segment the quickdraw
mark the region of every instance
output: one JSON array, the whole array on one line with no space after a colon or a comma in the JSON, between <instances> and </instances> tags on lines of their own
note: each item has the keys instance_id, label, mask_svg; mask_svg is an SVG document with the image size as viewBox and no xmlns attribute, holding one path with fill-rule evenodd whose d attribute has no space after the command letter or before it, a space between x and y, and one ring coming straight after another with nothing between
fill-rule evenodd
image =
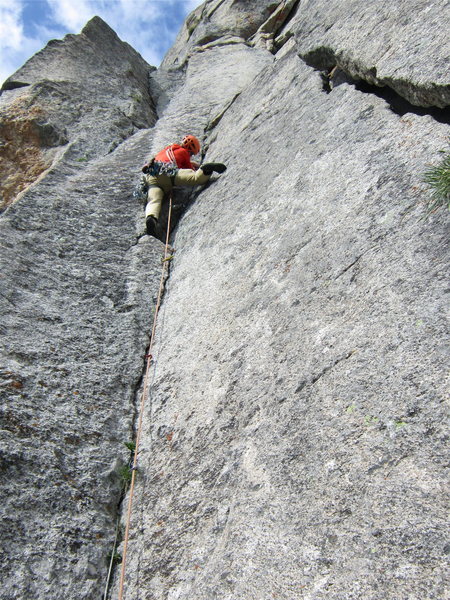
<instances>
[{"instance_id":1,"label":"quickdraw","mask_svg":"<svg viewBox=\"0 0 450 600\"><path fill-rule=\"evenodd\" d=\"M133 198L140 202L144 202L147 200L148 184L145 176L143 174L138 183L137 182L133 191Z\"/></svg>"}]
</instances>

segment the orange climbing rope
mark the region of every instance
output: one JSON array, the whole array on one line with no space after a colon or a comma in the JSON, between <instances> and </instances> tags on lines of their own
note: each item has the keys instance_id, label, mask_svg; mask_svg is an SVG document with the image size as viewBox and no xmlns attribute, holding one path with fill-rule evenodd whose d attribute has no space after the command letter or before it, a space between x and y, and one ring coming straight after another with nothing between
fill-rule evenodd
<instances>
[{"instance_id":1,"label":"orange climbing rope","mask_svg":"<svg viewBox=\"0 0 450 600\"><path fill-rule=\"evenodd\" d=\"M155 309L152 329L148 351L146 355L146 367L140 404L138 424L136 438L131 480L130 484L128 505L124 543L121 567L121 572L119 585L118 600L122 600L124 585L129 534L134 489L137 466L137 461L139 450L139 445L142 429L143 411L148 395L148 383L150 370L152 362L152 357L151 352L155 336L156 327L158 314L164 289L164 281L166 270L166 265L170 262L168 253L172 208L172 193L170 193L169 200L169 208L163 264L157 301Z\"/></svg>"}]
</instances>

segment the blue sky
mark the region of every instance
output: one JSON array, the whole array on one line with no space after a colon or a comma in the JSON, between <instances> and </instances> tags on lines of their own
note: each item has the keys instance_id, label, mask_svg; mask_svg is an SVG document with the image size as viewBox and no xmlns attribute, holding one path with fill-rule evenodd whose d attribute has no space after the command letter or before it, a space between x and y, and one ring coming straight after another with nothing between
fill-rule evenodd
<instances>
[{"instance_id":1,"label":"blue sky","mask_svg":"<svg viewBox=\"0 0 450 600\"><path fill-rule=\"evenodd\" d=\"M172 44L186 16L204 0L0 0L0 84L36 52L45 46L50 39L61 38L68 33L79 33L89 19L96 15L100 16L111 26L121 39L129 43L152 65L158 66L163 56Z\"/></svg>"}]
</instances>

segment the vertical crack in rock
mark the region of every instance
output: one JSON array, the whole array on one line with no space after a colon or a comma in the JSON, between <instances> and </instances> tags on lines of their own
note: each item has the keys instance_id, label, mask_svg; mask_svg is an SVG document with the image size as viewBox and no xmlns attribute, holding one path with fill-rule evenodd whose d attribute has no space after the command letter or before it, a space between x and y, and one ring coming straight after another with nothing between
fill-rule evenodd
<instances>
[{"instance_id":1,"label":"vertical crack in rock","mask_svg":"<svg viewBox=\"0 0 450 600\"><path fill-rule=\"evenodd\" d=\"M152 133L145 130L137 133L111 153L78 169L68 160L54 164L46 176L4 213L0 222L2 233L2 271L7 301L2 299L2 359L10 372L21 376L10 376L11 383L0 387L11 431L0 432L1 452L7 462L12 457L3 489L6 499L3 511L21 514L32 494L33 525L25 535L14 536L14 523L4 523L3 539L11 548L1 555L9 597L48 597L55 578L64 586L68 598L95 598L103 584L105 560L114 526L111 521L121 494L117 473L124 453L123 441L129 440L133 416L134 390L142 368L140 358L145 347L144 312L150 290L160 284L160 242L145 241L130 247L136 225L136 206L131 197L133 174L141 163ZM35 590L35 580L22 575L22 568L35 570L48 561L48 576L39 577L40 591ZM31 547L40 547L40 557L29 553Z\"/></svg>"},{"instance_id":2,"label":"vertical crack in rock","mask_svg":"<svg viewBox=\"0 0 450 600\"><path fill-rule=\"evenodd\" d=\"M344 88L328 99L320 90L315 76L293 49L268 65L243 91L209 120L208 130L214 129L207 155L226 157L230 170L216 185L206 188L180 227L178 240L183 247L167 300L167 334L178 348L162 348L155 397L154 443L148 464L149 484L140 502L145 521L139 555L142 560L139 582L133 579L133 594L145 587L157 598L200 599L228 596L245 600L270 594L285 599L314 595L319 599L351 594L357 584L359 596L369 598L375 592L394 600L401 582L410 591L432 571L436 598L442 587L442 565L437 537L423 532L421 505L432 505L420 492L423 480L431 486L435 470L425 458L440 441L429 438L428 450L414 445L421 436L419 423L404 424L393 417L418 395L417 385L436 397L432 408L442 414L437 399L443 387L427 367L436 360L442 369L444 355L429 357L433 342L413 324L420 312L431 328L440 329L441 284L432 272L444 266L439 243L445 222L435 223L435 233L411 221L401 222L404 204L411 201L414 174L445 128L431 119L402 122L368 97ZM414 462L385 478L383 467L366 476L379 455L404 456L406 446L425 469L417 473ZM218 513L232 498L240 509L228 519L229 537L219 540ZM437 485L431 493L438 523L443 514ZM420 565L410 581L398 576L398 563L415 570ZM402 536L411 535L414 555L405 556ZM371 531L381 529L384 542L375 545ZM219 63L210 60L208 86ZM383 575L385 568L393 575L392 586ZM360 276L349 285L352 267ZM398 521L407 506L408 522ZM420 543L428 550L415 554ZM286 256L286 268L276 268Z\"/></svg>"},{"instance_id":3,"label":"vertical crack in rock","mask_svg":"<svg viewBox=\"0 0 450 600\"><path fill-rule=\"evenodd\" d=\"M406 597L441 598L445 593L447 544L441 540L447 517L444 494L445 391L447 258L445 254L446 212L424 223L420 206L404 219L405 211L424 194L417 182L425 161L441 147L449 131L439 119L395 118L378 100L340 84L392 86L411 102L446 98L442 73L429 93L400 78L429 82L431 69L445 64L448 54L435 27L440 6L428 0L413 0L410 11L384 0L373 5L362 0L303 2L213 0L195 10L158 71L152 71L151 98L158 97L158 121L148 96L148 68L96 19L77 36L50 45L8 81L0 104L36 95L46 113L39 121L50 143L67 138L67 144L44 149L59 154L49 170L2 215L2 340L5 344L0 391L5 398L4 426L0 433L4 493L1 561L7 600L56 598L62 589L67 600L93 600L104 590L105 558L114 538L112 516L124 507L117 472L125 453L123 444L135 429L144 374L142 357L148 344L147 312L160 279L160 244L143 236L142 208L132 202L130 182L144 157L191 129L203 139L204 160L225 162L229 169L201 192L176 230L179 253L165 298L156 351L151 421L145 423L141 459L143 492L136 496L126 596L161 599L261 598L335 600L345 597L397 599L399 588ZM113 132L78 116L77 109L86 81L95 106L106 109L91 118L115 123ZM328 96L321 91L314 68L325 72ZM370 52L359 40L374 31ZM292 38L277 57L266 49L279 47ZM64 97L77 98L69 111ZM91 85L101 66L101 81Z\"/></svg>"},{"instance_id":4,"label":"vertical crack in rock","mask_svg":"<svg viewBox=\"0 0 450 600\"><path fill-rule=\"evenodd\" d=\"M134 411L130 425L131 441L135 442L137 434L137 425L140 419L140 411L146 409L146 405L141 405L144 393L147 399L150 397L150 381L147 382L147 390L144 389L145 380L145 376L147 369L148 354L152 344L151 334L154 315L154 307L152 313L152 317L149 321L148 325L149 331L149 340L145 350L141 372L139 377L135 384L133 392L134 404ZM129 490L124 487L117 503L116 518L121 518L125 521L127 513L127 506L123 503L128 497ZM164 300L167 282L170 278L171 264L170 260L161 263L165 273L163 277L163 286L161 291L160 304L160 309ZM117 579L118 566L115 564L111 575L109 587L111 592L115 580L117 585L118 577ZM137 570L139 574L141 567L141 558L139 554ZM158 319L156 323L157 330L163 326ZM122 540L120 537L117 541L116 550L120 545ZM157 303L157 297L153 297L153 308ZM137 467L139 473L140 462L138 458ZM130 466L134 460L130 458ZM141 444L144 442L141 436ZM162 314L161 309L158 316Z\"/></svg>"},{"instance_id":5,"label":"vertical crack in rock","mask_svg":"<svg viewBox=\"0 0 450 600\"><path fill-rule=\"evenodd\" d=\"M277 24L277 28L274 32L275 36L278 35L282 28L287 27L291 21L295 16L300 6L301 0L295 0L290 2L288 7L288 11L286 16L284 20L281 24Z\"/></svg>"},{"instance_id":6,"label":"vertical crack in rock","mask_svg":"<svg viewBox=\"0 0 450 600\"><path fill-rule=\"evenodd\" d=\"M205 133L212 131L219 123L227 111L233 104L242 92L237 92L234 96L228 103L223 110L219 112L216 116L212 118L210 122L206 125L205 129ZM205 147L203 151L205 153L206 149Z\"/></svg>"}]
</instances>

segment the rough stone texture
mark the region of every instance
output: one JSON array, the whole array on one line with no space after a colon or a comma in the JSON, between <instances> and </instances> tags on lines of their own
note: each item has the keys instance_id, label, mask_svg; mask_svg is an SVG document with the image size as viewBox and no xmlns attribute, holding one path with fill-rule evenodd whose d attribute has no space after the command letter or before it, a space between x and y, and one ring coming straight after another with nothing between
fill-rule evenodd
<instances>
[{"instance_id":1,"label":"rough stone texture","mask_svg":"<svg viewBox=\"0 0 450 600\"><path fill-rule=\"evenodd\" d=\"M49 167L70 141L72 154L77 153L76 159L82 164L111 151L137 130L153 125L156 119L148 87L149 66L138 53L125 43L100 18L95 17L85 27L80 35L68 35L62 40L53 40L4 83L0 100L0 149L1 209L11 203L15 197Z\"/></svg>"},{"instance_id":2,"label":"rough stone texture","mask_svg":"<svg viewBox=\"0 0 450 600\"><path fill-rule=\"evenodd\" d=\"M242 43L228 47L213 47L208 52L195 54L191 59L185 73L182 86L176 90L170 102L166 104L165 86L169 76L167 70L163 69L151 78L151 88L158 103L159 120L155 129L155 150L181 138L188 129L202 139L209 128L213 126L217 119L244 88L250 85L257 73L264 67L274 61L272 55L262 49L251 49Z\"/></svg>"},{"instance_id":3,"label":"rough stone texture","mask_svg":"<svg viewBox=\"0 0 450 600\"><path fill-rule=\"evenodd\" d=\"M422 173L448 141L448 126L429 115L395 114L384 99L356 88L353 79L371 68L362 61L368 50L348 38L338 38L363 65L357 75L337 60L342 73L325 92L320 70L334 67L311 60L310 50L330 45L326 5L317 2L305 17L306 2L230 2L209 1L194 11L159 70L152 73L150 88L159 116L154 128L136 133L109 155L80 166L69 147L48 173L3 214L1 221L5 282L2 315L6 343L3 379L7 410L2 442L5 464L2 544L7 585L0 592L1 599L37 598L99 599L106 579L106 555L111 549L120 491L116 468L127 458L122 442L130 437L135 417L132 401L140 383L148 317L160 266L158 242L142 237L142 210L130 200L130 182L146 156L189 130L201 137L207 160L224 160L229 169L196 196L173 236L175 252L158 326L149 400L146 406L126 572L126 600L296 600L440 600L448 598L446 481L445 477L447 328L448 216L443 211L424 221ZM393 35L385 72L401 68L412 73L407 88L421 90L413 64L447 57L425 9L418 41L406 32L402 46L396 34L404 18L383 1L376 4L381 15L390 13L383 30ZM362 17L361 3L327 4L338 23L348 16L347 30L372 32L371 6ZM449 83L430 67L428 76L441 88ZM110 597L118 597L116 580Z\"/></svg>"},{"instance_id":4,"label":"rough stone texture","mask_svg":"<svg viewBox=\"0 0 450 600\"><path fill-rule=\"evenodd\" d=\"M289 37L294 36L301 56L310 64L323 68L330 68L337 64L353 77L360 78L376 85L390 87L415 105L444 107L450 104L449 69L450 42L448 34L450 19L450 3L446 0L414 0L391 2L375 2L369 3L364 0L355 0L320 2L313 0L300 0L295 14L276 39L277 45L282 45Z\"/></svg>"},{"instance_id":5,"label":"rough stone texture","mask_svg":"<svg viewBox=\"0 0 450 600\"><path fill-rule=\"evenodd\" d=\"M0 171L2 177L0 209L2 209L11 204L20 192L25 189L50 167L56 154L55 149L67 143L64 131L58 130L48 122L44 107L35 104L34 98L27 96L20 96L11 102L1 111L0 132L1 137L0 146L0 154L2 161Z\"/></svg>"},{"instance_id":6,"label":"rough stone texture","mask_svg":"<svg viewBox=\"0 0 450 600\"><path fill-rule=\"evenodd\" d=\"M175 242L177 250L165 299L151 399L146 415L134 528L129 549L127 598L218 599L438 599L446 597L447 509L445 498L445 365L448 361L446 307L446 214L423 222L421 171L447 140L448 127L429 116L395 115L383 99L360 91L342 78L330 94L324 93L320 75L297 56L308 35L300 30L225 111L210 122L206 160L222 159L230 165L226 175L203 191L179 226ZM408 52L392 49L395 60L412 63ZM190 51L192 61L218 50L212 46L201 53ZM214 80L215 63L212 59L207 75ZM443 56L435 45L435 63ZM394 17L386 27L396 28Z\"/></svg>"},{"instance_id":7,"label":"rough stone texture","mask_svg":"<svg viewBox=\"0 0 450 600\"><path fill-rule=\"evenodd\" d=\"M260 27L271 15L281 3L271 0L261 0L257 2L246 0L212 0L201 5L189 15L172 47L166 55L161 65L162 70L183 67L192 55L198 52L202 52L212 46L223 45L231 45L237 43L246 43L249 38L257 32Z\"/></svg>"},{"instance_id":8,"label":"rough stone texture","mask_svg":"<svg viewBox=\"0 0 450 600\"><path fill-rule=\"evenodd\" d=\"M1 599L48 598L63 588L67 598L99 598L106 581L108 554L112 549L121 485L118 472L129 456L122 442L130 440L135 417L133 404L142 378L143 359L151 325L151 306L156 298L161 263L161 244L143 237L142 209L131 200L131 191L140 167L151 152L186 133L186 113L180 112L180 98L191 105L186 112L196 116L189 124L201 138L213 115L217 116L273 57L265 52L240 45L228 57L218 47L210 90L202 84L199 74L207 75L206 61L199 55L193 68L187 70L188 82L166 109L169 116L155 128L137 133L104 158L96 158L96 152L110 138L101 121L91 130L92 122L82 123L60 149L50 169L3 214L0 224L2 235L2 343L2 468L6 482L2 491L9 500L2 506L2 530L4 586ZM23 95L26 87L5 91L1 100L12 121L30 123L42 105L37 97ZM81 33L55 45L63 70L77 80L85 42ZM68 122L81 101L67 88L61 89L61 101L46 104L46 111L52 111L52 125ZM115 88L122 80L116 73L106 90L99 80L98 96L89 99L93 110L107 100L113 113L121 99ZM20 166L20 152L29 153L30 135L25 146L19 140L16 155L8 143L13 167ZM22 70L37 89L41 85L29 63ZM96 150L80 156L83 133ZM106 25L96 18L101 36L116 37ZM236 64L249 63L236 78ZM45 68L45 59L40 56L36 69ZM153 99L144 104L153 116ZM126 57L116 55L116 61L122 65ZM118 131L128 135L127 125ZM160 81L168 80L161 72ZM138 72L140 82L146 78ZM72 53L72 42L78 45Z\"/></svg>"},{"instance_id":9,"label":"rough stone texture","mask_svg":"<svg viewBox=\"0 0 450 600\"><path fill-rule=\"evenodd\" d=\"M203 193L183 221L176 239L177 252L166 298L151 409L147 414L134 544L130 547L132 586L127 598L282 598L439 599L445 595L445 415L444 404L445 382L445 221L420 222L418 178L424 159L445 142L446 128L427 117L397 118L382 101L343 85L328 96L321 91L317 74L291 53L264 71L223 116L209 149L231 165L225 176ZM274 156L256 152L268 138L276 149ZM283 97L282 111L275 100ZM241 139L240 149L231 140Z\"/></svg>"},{"instance_id":10,"label":"rough stone texture","mask_svg":"<svg viewBox=\"0 0 450 600\"><path fill-rule=\"evenodd\" d=\"M160 243L136 236L136 206L131 199L130 183L151 139L146 131L125 142L118 150L77 173L61 165L5 212L0 222L2 242L2 289L0 298L2 318L2 364L0 375L2 410L0 438L2 479L1 534L3 583L0 598L9 599L60 597L62 588L66 598L98 598L106 580L107 556L112 547L117 507L121 492L119 469L129 457L123 443L132 439L135 394L140 380L148 331L151 326L151 305L159 284L160 262Z\"/></svg>"},{"instance_id":11,"label":"rough stone texture","mask_svg":"<svg viewBox=\"0 0 450 600\"><path fill-rule=\"evenodd\" d=\"M2 252L0 305L2 346L0 370L1 416L0 435L2 484L1 537L2 600L62 597L84 599L100 598L106 581L108 552L112 551L116 516L122 488L119 472L130 456L124 444L133 437L135 395L141 379L153 304L159 284L161 264L161 243L142 236L141 208L131 197L133 183L152 143L152 131L146 129L123 142L132 132L156 120L148 89L149 66L100 19L93 19L80 34L52 43L17 73L31 85L4 92L1 99L4 122L6 167L16 177L11 186L20 188L20 177L27 177L22 160L35 168L47 148L60 144L48 170L3 213L0 222ZM129 99L128 95L142 89L141 101ZM107 151L120 140L122 144L111 153ZM123 115L127 102L131 113ZM58 131L68 139L58 139ZM130 68L128 80L123 74Z\"/></svg>"}]
</instances>

